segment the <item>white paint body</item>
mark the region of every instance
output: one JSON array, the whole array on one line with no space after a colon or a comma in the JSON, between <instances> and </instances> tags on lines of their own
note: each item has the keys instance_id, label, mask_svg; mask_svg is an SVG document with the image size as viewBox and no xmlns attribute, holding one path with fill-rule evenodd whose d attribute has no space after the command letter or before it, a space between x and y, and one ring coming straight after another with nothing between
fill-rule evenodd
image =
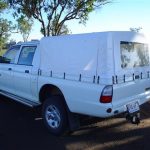
<instances>
[{"instance_id":1,"label":"white paint body","mask_svg":"<svg viewBox=\"0 0 150 150\"><path fill-rule=\"evenodd\" d=\"M23 98L39 103L39 93L42 87L47 84L54 85L60 89L64 96L67 104L71 112L93 116L102 117L106 117L113 116L115 111L118 111L118 114L127 111L126 105L131 102L138 101L140 105L148 101L150 97L150 92L145 91L145 89L150 87L150 78L146 78L123 83L122 79L118 79L119 84L113 84L112 80L112 76L116 76L120 77L126 74L132 75L133 73L138 75L141 73L145 74L150 70L150 66L142 67L137 67L130 69L122 69L121 66L120 41L127 41L132 42L147 43L145 37L141 34L130 32L104 32L100 33L96 33L77 35L70 35L54 37L49 37L41 39L39 43L22 43L14 64L0 64L0 90L6 91ZM32 66L26 66L17 64L21 47L30 45L37 46L33 60ZM103 88L108 85L113 85L113 98L111 103L104 104L99 101ZM29 75L24 73L26 69L30 71ZM113 109L110 113L106 112L109 108ZM39 68L41 71L41 75L38 75ZM9 66L11 66L12 70L8 71ZM98 77L100 77L99 83L97 83ZM64 72L65 74L65 80L64 77Z\"/></svg>"}]
</instances>

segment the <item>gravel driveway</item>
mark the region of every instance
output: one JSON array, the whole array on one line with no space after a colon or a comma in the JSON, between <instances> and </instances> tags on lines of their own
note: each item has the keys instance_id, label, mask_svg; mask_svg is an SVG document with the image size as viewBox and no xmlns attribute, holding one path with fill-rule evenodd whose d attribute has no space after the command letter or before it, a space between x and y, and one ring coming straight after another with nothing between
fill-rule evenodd
<instances>
[{"instance_id":1,"label":"gravel driveway","mask_svg":"<svg viewBox=\"0 0 150 150\"><path fill-rule=\"evenodd\" d=\"M65 149L68 150L111 150L134 150L132 149L141 150L150 149L150 102L144 105L141 110L141 115L142 119L141 123L137 126L138 125L133 125L129 123L122 117L112 118L101 121L92 125L83 126L80 130L75 132L71 135L61 137L57 137L53 136L47 132L47 130L44 126L37 109L32 109L12 101L0 95L0 150L56 150L54 149L61 150Z\"/></svg>"}]
</instances>

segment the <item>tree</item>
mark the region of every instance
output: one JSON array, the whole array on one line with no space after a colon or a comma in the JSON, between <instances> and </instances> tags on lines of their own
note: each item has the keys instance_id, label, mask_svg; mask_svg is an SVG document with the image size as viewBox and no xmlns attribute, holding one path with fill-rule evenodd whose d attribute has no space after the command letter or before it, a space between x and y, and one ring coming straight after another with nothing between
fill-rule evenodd
<instances>
[{"instance_id":1,"label":"tree","mask_svg":"<svg viewBox=\"0 0 150 150\"><path fill-rule=\"evenodd\" d=\"M28 40L29 34L30 34L33 23L33 21L32 20L25 17L26 16L21 15L21 17L17 19L18 25L18 29L21 34L23 38L24 42Z\"/></svg>"},{"instance_id":2,"label":"tree","mask_svg":"<svg viewBox=\"0 0 150 150\"><path fill-rule=\"evenodd\" d=\"M16 16L21 13L26 15L27 17L36 19L37 20L41 23L41 30L43 35L46 36L53 35L58 35L66 33L68 33L68 29L65 23L70 20L77 19L81 23L85 24L88 19L89 14L97 8L99 8L104 5L110 2L110 0L8 0L9 4L14 8L15 12L14 11L15 16ZM61 31L63 30L64 32Z\"/></svg>"},{"instance_id":3,"label":"tree","mask_svg":"<svg viewBox=\"0 0 150 150\"><path fill-rule=\"evenodd\" d=\"M140 32L142 29L142 27L137 27L139 28L130 28L130 31L135 32Z\"/></svg>"},{"instance_id":4,"label":"tree","mask_svg":"<svg viewBox=\"0 0 150 150\"><path fill-rule=\"evenodd\" d=\"M11 22L10 22L6 19L4 19L0 18L0 49L1 51L7 41L7 40L9 36L8 31L10 30L10 26ZM0 15L1 15L3 11L7 8L7 6L6 2L5 2L1 0L0 1Z\"/></svg>"},{"instance_id":5,"label":"tree","mask_svg":"<svg viewBox=\"0 0 150 150\"><path fill-rule=\"evenodd\" d=\"M7 8L7 3L5 1L1 0L0 1L0 15L4 9Z\"/></svg>"},{"instance_id":6,"label":"tree","mask_svg":"<svg viewBox=\"0 0 150 150\"><path fill-rule=\"evenodd\" d=\"M15 28L12 26L12 22L7 20L8 19L4 19L0 18L0 49L1 51L3 47L7 41L10 35L9 32L13 30Z\"/></svg>"},{"instance_id":7,"label":"tree","mask_svg":"<svg viewBox=\"0 0 150 150\"><path fill-rule=\"evenodd\" d=\"M1 51L3 47L7 41L9 36L10 36L9 32L11 31L13 27L12 26L12 22L7 20L8 19L4 19L0 18L0 49Z\"/></svg>"}]
</instances>

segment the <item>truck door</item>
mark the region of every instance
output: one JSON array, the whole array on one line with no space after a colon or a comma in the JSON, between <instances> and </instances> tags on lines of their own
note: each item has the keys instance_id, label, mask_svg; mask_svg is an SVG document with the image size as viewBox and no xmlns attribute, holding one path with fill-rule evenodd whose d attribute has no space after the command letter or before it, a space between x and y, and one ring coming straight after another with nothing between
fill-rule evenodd
<instances>
[{"instance_id":1,"label":"truck door","mask_svg":"<svg viewBox=\"0 0 150 150\"><path fill-rule=\"evenodd\" d=\"M2 58L0 65L0 90L2 90L4 92L8 92L13 94L14 92L14 87L13 72L12 72L16 62L14 61L16 61L16 57L19 52L20 46L21 45L17 45L12 47L4 54L4 56Z\"/></svg>"},{"instance_id":2,"label":"truck door","mask_svg":"<svg viewBox=\"0 0 150 150\"><path fill-rule=\"evenodd\" d=\"M31 82L32 70L32 63L34 55L36 48L36 46L32 45L34 46L22 46L20 53L20 55L18 59L18 61L13 71L14 75L14 88L17 96L31 100L32 100Z\"/></svg>"}]
</instances>

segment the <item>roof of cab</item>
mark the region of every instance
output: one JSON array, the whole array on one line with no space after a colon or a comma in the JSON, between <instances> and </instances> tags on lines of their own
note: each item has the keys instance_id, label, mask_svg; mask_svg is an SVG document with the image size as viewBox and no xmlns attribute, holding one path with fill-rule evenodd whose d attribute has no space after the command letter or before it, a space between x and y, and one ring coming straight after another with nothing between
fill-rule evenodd
<instances>
[{"instance_id":1,"label":"roof of cab","mask_svg":"<svg viewBox=\"0 0 150 150\"><path fill-rule=\"evenodd\" d=\"M31 40L33 41L25 42L19 42L15 45L35 45L36 43L36 45L40 43L40 41L38 40Z\"/></svg>"}]
</instances>

